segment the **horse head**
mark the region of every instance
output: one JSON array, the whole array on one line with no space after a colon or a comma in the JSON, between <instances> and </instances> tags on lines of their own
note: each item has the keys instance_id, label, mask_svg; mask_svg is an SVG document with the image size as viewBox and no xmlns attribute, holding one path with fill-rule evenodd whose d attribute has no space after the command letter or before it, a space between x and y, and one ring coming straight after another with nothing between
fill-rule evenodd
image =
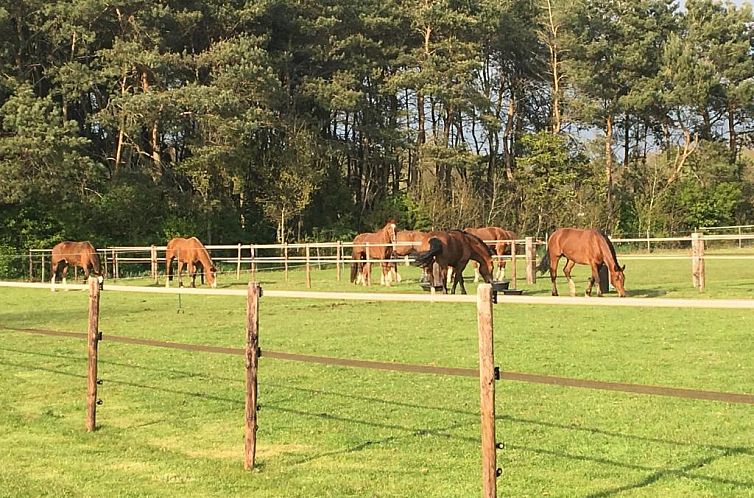
<instances>
[{"instance_id":1,"label":"horse head","mask_svg":"<svg viewBox=\"0 0 754 498\"><path fill-rule=\"evenodd\" d=\"M610 273L610 279L613 286L617 291L620 297L625 297L626 292L624 287L625 277L624 273L625 265L621 267L616 264Z\"/></svg>"},{"instance_id":2,"label":"horse head","mask_svg":"<svg viewBox=\"0 0 754 498\"><path fill-rule=\"evenodd\" d=\"M217 283L216 276L217 270L215 266L214 265L210 265L209 269L207 271L207 281L211 288L215 288L217 287Z\"/></svg>"},{"instance_id":3,"label":"horse head","mask_svg":"<svg viewBox=\"0 0 754 498\"><path fill-rule=\"evenodd\" d=\"M397 250L396 239L396 224L395 220L391 219L387 221L387 222L384 228L392 245L392 249L394 252Z\"/></svg>"},{"instance_id":4,"label":"horse head","mask_svg":"<svg viewBox=\"0 0 754 498\"><path fill-rule=\"evenodd\" d=\"M479 263L479 273L487 284L493 282L494 262L492 255L494 254L494 250L487 245L481 238L471 233L463 231L464 237L471 248L472 258Z\"/></svg>"}]
</instances>

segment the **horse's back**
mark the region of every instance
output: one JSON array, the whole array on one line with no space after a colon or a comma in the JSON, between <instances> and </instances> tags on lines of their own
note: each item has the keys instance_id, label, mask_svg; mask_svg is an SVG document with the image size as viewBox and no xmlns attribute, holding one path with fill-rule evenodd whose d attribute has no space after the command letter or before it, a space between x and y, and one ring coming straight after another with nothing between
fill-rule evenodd
<instances>
[{"instance_id":1,"label":"horse's back","mask_svg":"<svg viewBox=\"0 0 754 498\"><path fill-rule=\"evenodd\" d=\"M604 237L598 230L592 229L568 228L558 228L548 239L548 247L551 252L562 254L568 258L580 263L586 263L600 253L600 240Z\"/></svg>"}]
</instances>

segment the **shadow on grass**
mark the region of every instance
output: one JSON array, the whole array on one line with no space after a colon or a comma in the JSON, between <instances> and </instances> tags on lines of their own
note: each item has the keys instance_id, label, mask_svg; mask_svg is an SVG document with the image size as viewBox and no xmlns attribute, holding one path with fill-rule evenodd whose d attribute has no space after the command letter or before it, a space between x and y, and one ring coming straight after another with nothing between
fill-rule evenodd
<instances>
[{"instance_id":1,"label":"shadow on grass","mask_svg":"<svg viewBox=\"0 0 754 498\"><path fill-rule=\"evenodd\" d=\"M580 455L523 445L507 444L508 448L544 456L609 466L641 472L649 472L648 476L638 482L602 491L589 495L594 498L608 497L629 490L648 486L666 477L681 477L737 487L746 490L754 490L754 482L735 480L694 474L690 472L722 458L736 455L754 455L754 449L743 447L732 447L686 443L613 432L595 428L575 427L569 425L505 416L496 419L517 423L523 423L566 430L581 431L626 439L695 447L703 451L716 451L715 455L708 455L679 468L667 468L661 469L599 457ZM468 416L469 420L441 428L411 427L403 425L386 423L371 419L347 417L325 413L289 408L270 403L261 403L263 409L285 414L338 422L345 424L400 431L407 434L390 436L381 440L367 441L342 450L324 452L304 458L295 464L302 464L332 455L356 452L375 444L382 444L401 439L430 435L475 445L479 444L479 438L445 433L451 430L478 422L478 412L447 409L369 397L312 389L266 384L279 389L284 388L318 395L335 396L367 402L376 402L416 409L438 410ZM176 389L108 378L104 378L105 383L131 387L237 405L240 411L245 404L240 395L238 399L187 390ZM43 371L78 378L87 376L56 369L0 360L1 365L25 369ZM38 353L28 353L59 358L61 355L45 355ZM123 365L130 367L144 369L144 367L133 365ZM188 372L186 376L200 376ZM75 358L84 362L83 358Z\"/></svg>"}]
</instances>

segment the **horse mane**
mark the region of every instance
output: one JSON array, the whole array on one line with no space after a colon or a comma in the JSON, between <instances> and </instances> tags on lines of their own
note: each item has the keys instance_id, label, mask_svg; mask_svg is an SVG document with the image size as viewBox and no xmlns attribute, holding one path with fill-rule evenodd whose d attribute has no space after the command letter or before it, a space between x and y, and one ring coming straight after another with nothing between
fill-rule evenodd
<instances>
[{"instance_id":1,"label":"horse mane","mask_svg":"<svg viewBox=\"0 0 754 498\"><path fill-rule=\"evenodd\" d=\"M215 266L206 248L197 237L191 237L192 241L196 242L197 248L202 256L206 257L207 261L210 267ZM208 267L205 271L209 271ZM200 256L200 260L202 259Z\"/></svg>"},{"instance_id":2,"label":"horse mane","mask_svg":"<svg viewBox=\"0 0 754 498\"><path fill-rule=\"evenodd\" d=\"M620 267L618 263L616 252L614 246L610 240L604 232L598 229L599 236L600 235L606 243L608 247L613 260L613 264L614 266L613 271L620 271Z\"/></svg>"}]
</instances>

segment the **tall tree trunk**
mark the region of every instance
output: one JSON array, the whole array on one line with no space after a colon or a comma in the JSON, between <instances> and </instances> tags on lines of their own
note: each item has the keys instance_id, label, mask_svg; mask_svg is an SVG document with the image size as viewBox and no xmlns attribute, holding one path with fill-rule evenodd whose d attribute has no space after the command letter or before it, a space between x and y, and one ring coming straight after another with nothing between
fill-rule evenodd
<instances>
[{"instance_id":1,"label":"tall tree trunk","mask_svg":"<svg viewBox=\"0 0 754 498\"><path fill-rule=\"evenodd\" d=\"M613 179L612 145L613 143L613 116L608 113L606 120L605 154L605 169L606 191L606 206L608 219L608 223L610 223L612 219L612 201Z\"/></svg>"},{"instance_id":2,"label":"tall tree trunk","mask_svg":"<svg viewBox=\"0 0 754 498\"><path fill-rule=\"evenodd\" d=\"M729 132L729 145L730 159L731 163L735 163L737 159L738 155L738 139L737 132L735 126L735 109L733 105L729 103L727 111L728 122Z\"/></svg>"},{"instance_id":3,"label":"tall tree trunk","mask_svg":"<svg viewBox=\"0 0 754 498\"><path fill-rule=\"evenodd\" d=\"M552 78L552 95L551 99L552 113L552 121L551 125L552 133L557 134L561 132L562 122L560 104L561 91L560 84L562 76L559 70L559 49L557 41L559 27L554 20L552 4L550 0L547 0L548 22L547 44L550 54L550 70Z\"/></svg>"}]
</instances>

